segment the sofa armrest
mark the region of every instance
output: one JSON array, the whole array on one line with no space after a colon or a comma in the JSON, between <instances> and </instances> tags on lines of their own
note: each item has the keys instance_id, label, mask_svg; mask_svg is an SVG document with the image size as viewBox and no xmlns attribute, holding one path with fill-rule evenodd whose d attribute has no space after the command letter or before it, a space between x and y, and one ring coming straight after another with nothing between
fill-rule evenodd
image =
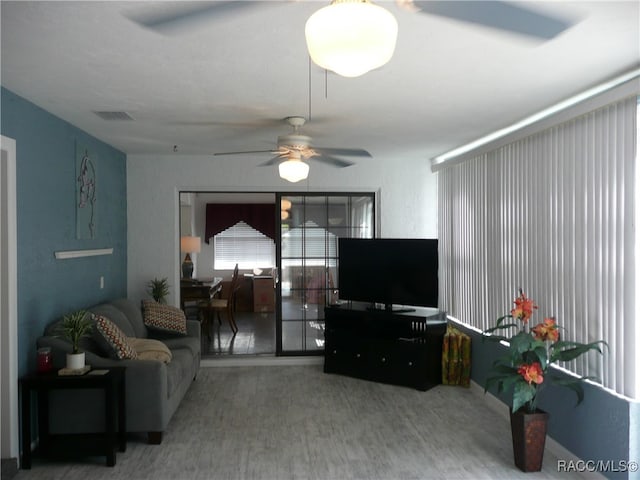
<instances>
[{"instance_id":1,"label":"sofa armrest","mask_svg":"<svg viewBox=\"0 0 640 480\"><path fill-rule=\"evenodd\" d=\"M199 321L195 320L187 320L186 324L187 328L187 336L191 336L200 339L201 333L201 324Z\"/></svg>"},{"instance_id":2,"label":"sofa armrest","mask_svg":"<svg viewBox=\"0 0 640 480\"><path fill-rule=\"evenodd\" d=\"M171 350L183 348L188 348L194 356L200 357L201 351L201 329L200 322L193 320L187 320L187 335L178 335L149 330L149 338L160 340Z\"/></svg>"}]
</instances>

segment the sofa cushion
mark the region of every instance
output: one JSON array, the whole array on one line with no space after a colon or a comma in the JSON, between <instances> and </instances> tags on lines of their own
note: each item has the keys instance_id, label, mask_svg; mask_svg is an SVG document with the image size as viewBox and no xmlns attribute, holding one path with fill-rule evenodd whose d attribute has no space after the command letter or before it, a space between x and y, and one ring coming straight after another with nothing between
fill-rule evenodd
<instances>
[{"instance_id":1,"label":"sofa cushion","mask_svg":"<svg viewBox=\"0 0 640 480\"><path fill-rule=\"evenodd\" d=\"M184 312L178 308L148 300L143 300L143 315L144 323L148 329L154 330L166 333L170 333L183 335L187 335L186 318Z\"/></svg>"},{"instance_id":2,"label":"sofa cushion","mask_svg":"<svg viewBox=\"0 0 640 480\"><path fill-rule=\"evenodd\" d=\"M151 339L130 337L127 339L129 344L133 347L137 354L137 359L142 360L157 360L168 364L172 358L172 352L162 341Z\"/></svg>"},{"instance_id":3,"label":"sofa cushion","mask_svg":"<svg viewBox=\"0 0 640 480\"><path fill-rule=\"evenodd\" d=\"M108 352L111 357L119 360L126 359L134 359L138 357L136 351L129 343L126 334L114 323L109 319L101 315L94 315L96 334L96 339L103 349Z\"/></svg>"},{"instance_id":4,"label":"sofa cushion","mask_svg":"<svg viewBox=\"0 0 640 480\"><path fill-rule=\"evenodd\" d=\"M140 338L148 338L148 332L146 326L144 325L141 307L139 302L124 298L119 299L109 302L123 312L128 319L135 333L135 337Z\"/></svg>"},{"instance_id":5,"label":"sofa cushion","mask_svg":"<svg viewBox=\"0 0 640 480\"><path fill-rule=\"evenodd\" d=\"M201 349L201 343L200 338L190 336L180 337L175 336L172 338L161 338L162 342L171 350L182 348L186 348L190 351L193 356L200 355Z\"/></svg>"}]
</instances>

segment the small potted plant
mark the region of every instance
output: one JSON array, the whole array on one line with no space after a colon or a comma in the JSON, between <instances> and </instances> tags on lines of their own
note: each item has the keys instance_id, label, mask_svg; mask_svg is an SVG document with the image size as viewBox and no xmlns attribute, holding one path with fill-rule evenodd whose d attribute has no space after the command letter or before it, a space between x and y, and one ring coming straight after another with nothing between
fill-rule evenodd
<instances>
[{"instance_id":1,"label":"small potted plant","mask_svg":"<svg viewBox=\"0 0 640 480\"><path fill-rule=\"evenodd\" d=\"M93 324L89 316L85 310L78 310L63 317L60 329L60 335L68 340L72 345L72 353L66 355L66 365L68 369L82 369L85 365L85 352L81 351L79 343L82 338L90 335L93 329Z\"/></svg>"},{"instance_id":2,"label":"small potted plant","mask_svg":"<svg viewBox=\"0 0 640 480\"><path fill-rule=\"evenodd\" d=\"M155 278L148 283L148 287L147 291L157 303L166 304L166 298L169 294L169 285L166 277L161 279Z\"/></svg>"}]
</instances>

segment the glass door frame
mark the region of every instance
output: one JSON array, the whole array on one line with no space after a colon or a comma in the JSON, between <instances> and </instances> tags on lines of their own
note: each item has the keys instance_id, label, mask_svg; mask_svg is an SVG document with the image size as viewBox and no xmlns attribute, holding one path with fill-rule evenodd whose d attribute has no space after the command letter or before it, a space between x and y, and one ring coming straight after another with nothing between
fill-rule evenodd
<instances>
[{"instance_id":1,"label":"glass door frame","mask_svg":"<svg viewBox=\"0 0 640 480\"><path fill-rule=\"evenodd\" d=\"M370 197L372 203L371 224L372 237L377 237L377 214L378 216L377 203L378 197L377 192L371 190L369 191L329 192L311 192L307 191L275 192L276 196L276 276L276 352L276 356L317 356L324 355L324 349L310 350L283 350L283 308L282 281L283 277L282 258L282 239L283 221L281 213L277 207L282 205L283 198L292 197Z\"/></svg>"}]
</instances>

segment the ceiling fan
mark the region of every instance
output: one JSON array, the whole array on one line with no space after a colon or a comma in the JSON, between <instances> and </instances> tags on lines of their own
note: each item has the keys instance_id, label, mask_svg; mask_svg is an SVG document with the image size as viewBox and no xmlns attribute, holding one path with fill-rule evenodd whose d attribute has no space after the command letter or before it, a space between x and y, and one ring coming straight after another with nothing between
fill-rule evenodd
<instances>
[{"instance_id":1,"label":"ceiling fan","mask_svg":"<svg viewBox=\"0 0 640 480\"><path fill-rule=\"evenodd\" d=\"M270 166L279 163L280 176L292 182L296 182L307 177L309 166L304 162L310 159L328 164L332 166L342 168L355 164L337 156L371 157L370 153L363 149L324 147L312 146L312 138L299 132L299 130L306 122L306 118L299 116L291 116L284 119L293 129L291 133L278 136L276 149L226 152L213 153L217 156L244 154L256 154L269 153L275 155L260 166Z\"/></svg>"},{"instance_id":2,"label":"ceiling fan","mask_svg":"<svg viewBox=\"0 0 640 480\"><path fill-rule=\"evenodd\" d=\"M410 11L433 15L533 37L542 40L549 40L571 27L573 22L561 17L543 13L516 1L496 0L396 0L397 5ZM250 8L263 7L277 2L265 1L216 1L212 2L188 2L184 5L173 6L152 10L147 7L143 10L131 12L127 15L130 19L143 26L158 31L168 31L185 27L190 23L229 18L226 16L238 14ZM351 2L366 2L370 0L334 0L330 3Z\"/></svg>"}]
</instances>

